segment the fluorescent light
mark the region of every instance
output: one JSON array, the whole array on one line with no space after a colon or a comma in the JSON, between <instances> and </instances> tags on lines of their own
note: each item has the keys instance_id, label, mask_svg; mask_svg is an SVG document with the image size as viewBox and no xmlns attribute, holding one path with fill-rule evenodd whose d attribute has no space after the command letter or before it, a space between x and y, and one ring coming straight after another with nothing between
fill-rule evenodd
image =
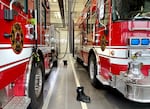
<instances>
[{"instance_id":1,"label":"fluorescent light","mask_svg":"<svg viewBox=\"0 0 150 109\"><path fill-rule=\"evenodd\" d=\"M52 0L53 2L57 2L57 0Z\"/></svg>"}]
</instances>

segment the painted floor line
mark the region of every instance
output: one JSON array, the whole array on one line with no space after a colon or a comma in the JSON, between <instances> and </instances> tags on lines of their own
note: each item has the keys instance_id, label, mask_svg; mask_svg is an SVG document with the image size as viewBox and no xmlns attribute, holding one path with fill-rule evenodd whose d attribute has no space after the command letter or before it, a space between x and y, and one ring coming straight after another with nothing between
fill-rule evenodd
<instances>
[{"instance_id":1,"label":"painted floor line","mask_svg":"<svg viewBox=\"0 0 150 109\"><path fill-rule=\"evenodd\" d=\"M79 80L77 76L77 74L74 67L73 63L72 59L73 61L72 56L70 56L70 60L73 72L74 77L75 79L76 87L80 87L81 86ZM88 109L87 106L87 104L83 102L80 102L81 104L82 109Z\"/></svg>"}]
</instances>

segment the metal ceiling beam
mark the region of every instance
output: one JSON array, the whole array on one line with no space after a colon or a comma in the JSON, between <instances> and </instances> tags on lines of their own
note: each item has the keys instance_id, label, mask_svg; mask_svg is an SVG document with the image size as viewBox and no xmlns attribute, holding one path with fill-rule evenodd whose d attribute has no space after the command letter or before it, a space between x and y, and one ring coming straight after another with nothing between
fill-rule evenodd
<instances>
[{"instance_id":1,"label":"metal ceiling beam","mask_svg":"<svg viewBox=\"0 0 150 109\"><path fill-rule=\"evenodd\" d=\"M63 27L65 27L65 19L64 8L64 4L63 0L58 0L59 7L61 16Z\"/></svg>"}]
</instances>

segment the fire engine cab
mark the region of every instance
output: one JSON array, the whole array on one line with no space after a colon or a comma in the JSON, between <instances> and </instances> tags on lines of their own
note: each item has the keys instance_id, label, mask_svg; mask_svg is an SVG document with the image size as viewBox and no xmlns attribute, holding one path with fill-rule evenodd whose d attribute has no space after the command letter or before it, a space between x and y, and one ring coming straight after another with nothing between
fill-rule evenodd
<instances>
[{"instance_id":1,"label":"fire engine cab","mask_svg":"<svg viewBox=\"0 0 150 109\"><path fill-rule=\"evenodd\" d=\"M77 22L80 31L79 35L75 37L75 52L77 61L81 60L88 68L89 73L92 85L96 87L100 81L101 85L106 85L116 89L124 95L128 99L132 101L144 103L150 103L150 94L149 96L150 88L150 0L88 0L82 12L80 17Z\"/></svg>"},{"instance_id":2,"label":"fire engine cab","mask_svg":"<svg viewBox=\"0 0 150 109\"><path fill-rule=\"evenodd\" d=\"M47 21L50 19L46 19L47 13L46 9L42 5L42 0L0 0L0 23L1 27L0 34L1 38L0 39L0 92L0 109L38 109L42 106L43 98L43 86L46 73L47 74L50 72L53 60L52 58L51 47L48 43L50 39L48 35L46 35L47 27Z\"/></svg>"}]
</instances>

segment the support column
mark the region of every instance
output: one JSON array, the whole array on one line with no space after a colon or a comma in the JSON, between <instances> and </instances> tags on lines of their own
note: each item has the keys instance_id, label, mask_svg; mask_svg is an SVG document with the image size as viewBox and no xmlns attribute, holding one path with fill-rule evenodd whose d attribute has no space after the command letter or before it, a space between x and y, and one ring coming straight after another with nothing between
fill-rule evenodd
<instances>
[{"instance_id":1,"label":"support column","mask_svg":"<svg viewBox=\"0 0 150 109\"><path fill-rule=\"evenodd\" d=\"M70 53L73 53L73 25L72 21L73 23L72 16L72 0L68 0L68 29L69 41L69 45Z\"/></svg>"}]
</instances>

